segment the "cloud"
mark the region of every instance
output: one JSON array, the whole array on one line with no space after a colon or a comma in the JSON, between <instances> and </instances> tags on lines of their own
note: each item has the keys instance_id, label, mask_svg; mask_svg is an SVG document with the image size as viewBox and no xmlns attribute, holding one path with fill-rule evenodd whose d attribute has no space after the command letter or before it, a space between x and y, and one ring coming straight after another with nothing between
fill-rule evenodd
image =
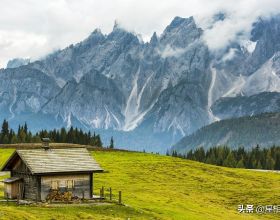
<instances>
[{"instance_id":1,"label":"cloud","mask_svg":"<svg viewBox=\"0 0 280 220\"><path fill-rule=\"evenodd\" d=\"M174 57L178 57L185 53L186 53L192 48L200 42L199 40L195 40L195 41L191 43L186 47L182 48L178 47L173 47L169 45L169 44L163 47L159 48L157 48L157 53L163 58Z\"/></svg>"},{"instance_id":2,"label":"cloud","mask_svg":"<svg viewBox=\"0 0 280 220\"><path fill-rule=\"evenodd\" d=\"M265 1L261 0L251 0L241 1L237 0L235 1L228 1L227 4L222 5L219 7L219 11L225 13L225 18L226 19L214 22L211 18L203 17L202 15L198 16L198 22L201 27L205 30L204 35L204 39L208 45L211 50L216 51L222 50L232 42L236 42L241 43L249 40L252 27L252 25L259 17L263 17L267 18L271 16L279 13L280 5L280 1L270 0Z\"/></svg>"},{"instance_id":3,"label":"cloud","mask_svg":"<svg viewBox=\"0 0 280 220\"><path fill-rule=\"evenodd\" d=\"M47 47L47 40L45 36L43 35L36 34L25 32L13 30L14 31L4 31L0 30L0 46L1 50L0 55L12 58L20 57L24 58L29 57L29 54L33 54L34 56L38 57L43 53L49 52L48 51L43 51L42 49Z\"/></svg>"},{"instance_id":4,"label":"cloud","mask_svg":"<svg viewBox=\"0 0 280 220\"><path fill-rule=\"evenodd\" d=\"M158 52L161 56L162 58L173 57L177 57L184 53L185 51L186 53L186 49L182 48L173 48L169 45L168 45L162 50L164 51L158 51Z\"/></svg>"},{"instance_id":5,"label":"cloud","mask_svg":"<svg viewBox=\"0 0 280 220\"><path fill-rule=\"evenodd\" d=\"M136 0L52 0L0 0L0 66L4 67L8 60L17 57L29 57L36 59L56 49L65 47L70 44L78 42L87 37L95 28L99 28L105 33L109 33L112 29L115 18L127 29L141 34L144 40L147 41L155 30L159 35L175 16L188 17L193 15L198 25L206 29L204 38L211 49L218 50L237 38L245 39L250 31L251 25L255 18L261 15L267 16L279 12L280 8L279 0L230 0L226 1L222 0L154 0L156 1L144 0L140 1ZM221 11L226 12L227 16L223 22L218 22L211 26L211 16ZM240 38L239 32L244 33Z\"/></svg>"},{"instance_id":6,"label":"cloud","mask_svg":"<svg viewBox=\"0 0 280 220\"><path fill-rule=\"evenodd\" d=\"M222 57L222 61L228 61L234 58L235 54L236 56L237 49L233 48L230 48L228 52Z\"/></svg>"}]
</instances>

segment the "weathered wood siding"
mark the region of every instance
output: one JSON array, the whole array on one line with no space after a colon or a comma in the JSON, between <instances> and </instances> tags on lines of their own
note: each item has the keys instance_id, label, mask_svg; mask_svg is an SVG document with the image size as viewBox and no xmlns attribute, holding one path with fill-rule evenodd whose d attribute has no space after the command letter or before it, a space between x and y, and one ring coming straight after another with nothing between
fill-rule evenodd
<instances>
[{"instance_id":1,"label":"weathered wood siding","mask_svg":"<svg viewBox=\"0 0 280 220\"><path fill-rule=\"evenodd\" d=\"M20 158L16 163L11 172L11 177L15 177L14 176L18 177L23 178L24 188L24 199L40 200L39 193L38 195L39 181L40 177L32 175L31 174L30 170L28 168L23 162Z\"/></svg>"},{"instance_id":2,"label":"weathered wood siding","mask_svg":"<svg viewBox=\"0 0 280 220\"><path fill-rule=\"evenodd\" d=\"M89 173L90 174L76 174L68 175L54 175L42 176L41 179L41 200L45 200L51 189L52 180L53 181L58 181L59 185L59 191L63 191L67 190L72 192L73 196L77 196L81 199L84 195L84 198L88 199L92 197L91 176L93 176ZM74 188L71 189L67 189L67 180L74 180Z\"/></svg>"}]
</instances>

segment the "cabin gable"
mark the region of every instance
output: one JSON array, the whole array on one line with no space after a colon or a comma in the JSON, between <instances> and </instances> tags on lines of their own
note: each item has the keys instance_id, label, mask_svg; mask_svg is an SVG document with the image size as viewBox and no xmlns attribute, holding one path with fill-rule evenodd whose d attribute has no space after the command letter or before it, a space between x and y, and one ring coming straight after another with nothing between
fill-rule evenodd
<instances>
[{"instance_id":1,"label":"cabin gable","mask_svg":"<svg viewBox=\"0 0 280 220\"><path fill-rule=\"evenodd\" d=\"M25 199L40 200L40 198L38 192L40 180L40 177L36 175L32 175L31 171L30 170L26 165L21 158L18 158L17 162L16 160L11 170L11 177L17 177L22 178L24 188L23 186L24 193L23 191L23 198Z\"/></svg>"}]
</instances>

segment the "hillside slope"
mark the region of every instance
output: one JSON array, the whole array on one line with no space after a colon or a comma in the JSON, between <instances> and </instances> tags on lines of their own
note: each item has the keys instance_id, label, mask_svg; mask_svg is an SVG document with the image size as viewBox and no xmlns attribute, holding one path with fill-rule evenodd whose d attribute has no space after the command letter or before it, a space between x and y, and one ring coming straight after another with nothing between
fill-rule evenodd
<instances>
[{"instance_id":1,"label":"hillside slope","mask_svg":"<svg viewBox=\"0 0 280 220\"><path fill-rule=\"evenodd\" d=\"M246 116L256 115L267 112L280 112L280 93L274 92L263 92L265 93L260 93L256 95L248 96L225 97L220 99L214 103L211 107L213 114L220 119L224 119L241 117Z\"/></svg>"},{"instance_id":2,"label":"hillside slope","mask_svg":"<svg viewBox=\"0 0 280 220\"><path fill-rule=\"evenodd\" d=\"M250 117L243 117L223 120L209 125L202 128L193 134L185 137L181 139L178 143L173 146L172 149L177 151L183 153L191 149L202 146L206 149L213 146L222 145L227 145L230 147L234 147L243 146L247 149L258 144L265 147L280 144L280 113L265 113Z\"/></svg>"},{"instance_id":3,"label":"hillside slope","mask_svg":"<svg viewBox=\"0 0 280 220\"><path fill-rule=\"evenodd\" d=\"M201 220L207 219L211 220L222 219L278 219L279 214L266 214L262 215L252 214L239 214L236 207L240 204L252 204L257 205L276 204L280 204L280 175L273 173L268 173L249 170L224 168L171 157L143 153L129 152L111 152L93 151L92 155L106 171L104 174L96 174L94 178L94 186L95 194L97 194L101 186L105 186L106 194L108 187L112 187L113 193L119 190L123 192L123 201L128 207L113 206L83 207L66 207L56 208L40 207L8 206L4 203L0 204L0 209L3 215L8 219L14 219L18 212L19 219L27 218L30 219L39 219L39 217L47 219L63 219L65 214L68 219L125 219L129 218L134 219L192 219ZM0 150L0 154L6 157L11 153L11 149ZM6 158L0 157L1 162Z\"/></svg>"}]
</instances>

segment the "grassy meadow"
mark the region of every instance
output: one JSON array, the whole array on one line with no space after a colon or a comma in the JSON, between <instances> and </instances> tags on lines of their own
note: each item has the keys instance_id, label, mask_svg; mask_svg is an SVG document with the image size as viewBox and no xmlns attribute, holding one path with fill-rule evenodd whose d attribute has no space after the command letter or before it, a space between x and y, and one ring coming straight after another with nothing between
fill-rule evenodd
<instances>
[{"instance_id":1,"label":"grassy meadow","mask_svg":"<svg viewBox=\"0 0 280 220\"><path fill-rule=\"evenodd\" d=\"M123 196L123 201L127 206L111 205L90 205L82 206L74 205L58 207L38 206L18 206L4 203L0 203L0 219L195 219L193 220L215 219L280 219L280 214L247 214L243 213L239 214L237 210L237 205L241 204L266 205L280 205L280 174L268 172L259 172L250 170L226 168L209 165L183 159L144 153L115 151L93 151L92 155L100 164L105 171L94 175L94 193L98 195L100 187L104 186L107 194L107 188L112 187L114 195L117 195L117 191L121 189ZM6 160L13 151L12 149L0 149L0 166ZM0 188L0 197L3 197L3 186L1 183Z\"/></svg>"}]
</instances>

